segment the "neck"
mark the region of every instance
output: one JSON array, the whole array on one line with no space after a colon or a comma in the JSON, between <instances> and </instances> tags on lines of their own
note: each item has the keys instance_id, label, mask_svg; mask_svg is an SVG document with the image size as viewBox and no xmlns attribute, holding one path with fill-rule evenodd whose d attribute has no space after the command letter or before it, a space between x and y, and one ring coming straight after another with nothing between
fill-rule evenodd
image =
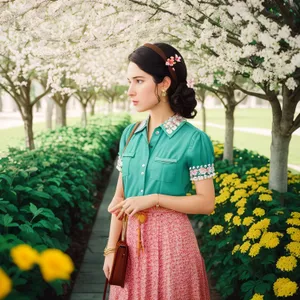
<instances>
[{"instance_id":1,"label":"neck","mask_svg":"<svg viewBox=\"0 0 300 300\"><path fill-rule=\"evenodd\" d=\"M150 114L149 125L148 123L149 128L155 128L159 126L175 114L175 112L170 109L166 110L162 110L154 112L153 109L151 112L150 110Z\"/></svg>"}]
</instances>

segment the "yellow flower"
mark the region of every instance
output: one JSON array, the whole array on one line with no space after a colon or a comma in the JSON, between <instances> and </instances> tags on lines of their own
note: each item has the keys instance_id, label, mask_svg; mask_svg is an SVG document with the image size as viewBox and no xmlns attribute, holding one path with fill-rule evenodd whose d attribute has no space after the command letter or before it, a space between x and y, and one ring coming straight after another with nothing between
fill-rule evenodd
<instances>
[{"instance_id":1,"label":"yellow flower","mask_svg":"<svg viewBox=\"0 0 300 300\"><path fill-rule=\"evenodd\" d=\"M240 248L240 252L243 253L247 252L249 249L251 245L249 241L247 241L243 243Z\"/></svg>"},{"instance_id":2,"label":"yellow flower","mask_svg":"<svg viewBox=\"0 0 300 300\"><path fill-rule=\"evenodd\" d=\"M296 242L300 242L300 232L298 232L291 235L291 240L295 241Z\"/></svg>"},{"instance_id":3,"label":"yellow flower","mask_svg":"<svg viewBox=\"0 0 300 300\"><path fill-rule=\"evenodd\" d=\"M246 198L242 198L242 199L238 201L235 205L237 207L244 207L246 205L247 199Z\"/></svg>"},{"instance_id":4,"label":"yellow flower","mask_svg":"<svg viewBox=\"0 0 300 300\"><path fill-rule=\"evenodd\" d=\"M300 213L298 212L292 212L291 215L293 218L300 218Z\"/></svg>"},{"instance_id":5,"label":"yellow flower","mask_svg":"<svg viewBox=\"0 0 300 300\"><path fill-rule=\"evenodd\" d=\"M253 210L253 214L257 216L264 216L265 214L265 210L261 208L256 208Z\"/></svg>"},{"instance_id":6,"label":"yellow flower","mask_svg":"<svg viewBox=\"0 0 300 300\"><path fill-rule=\"evenodd\" d=\"M269 228L270 223L270 219L266 218L262 220L251 226L251 229L254 229L267 230L268 226Z\"/></svg>"},{"instance_id":7,"label":"yellow flower","mask_svg":"<svg viewBox=\"0 0 300 300\"><path fill-rule=\"evenodd\" d=\"M291 235L292 234L296 233L300 233L300 229L294 227L290 227L288 228L287 228L286 232Z\"/></svg>"},{"instance_id":8,"label":"yellow flower","mask_svg":"<svg viewBox=\"0 0 300 300\"><path fill-rule=\"evenodd\" d=\"M40 266L42 275L45 281L49 282L56 279L61 279L66 280L70 279L70 275L74 269L74 265L70 257L61 251L57 249L47 249L41 253L40 258Z\"/></svg>"},{"instance_id":9,"label":"yellow flower","mask_svg":"<svg viewBox=\"0 0 300 300\"><path fill-rule=\"evenodd\" d=\"M291 271L295 269L297 265L297 259L293 256L283 256L279 258L276 264L276 267L282 271Z\"/></svg>"},{"instance_id":10,"label":"yellow flower","mask_svg":"<svg viewBox=\"0 0 300 300\"><path fill-rule=\"evenodd\" d=\"M259 196L259 200L262 201L272 201L272 196L271 196L268 194L262 194Z\"/></svg>"},{"instance_id":11,"label":"yellow flower","mask_svg":"<svg viewBox=\"0 0 300 300\"><path fill-rule=\"evenodd\" d=\"M243 215L245 211L245 208L244 207L240 207L237 211L238 215Z\"/></svg>"},{"instance_id":12,"label":"yellow flower","mask_svg":"<svg viewBox=\"0 0 300 300\"><path fill-rule=\"evenodd\" d=\"M12 282L11 280L5 272L0 268L0 299L3 299L11 292L12 288Z\"/></svg>"},{"instance_id":13,"label":"yellow flower","mask_svg":"<svg viewBox=\"0 0 300 300\"><path fill-rule=\"evenodd\" d=\"M211 235L216 235L222 232L224 228L223 226L219 225L214 225L209 231Z\"/></svg>"},{"instance_id":14,"label":"yellow flower","mask_svg":"<svg viewBox=\"0 0 300 300\"><path fill-rule=\"evenodd\" d=\"M290 251L290 254L296 257L300 258L300 242L290 242L290 243L286 245L286 249Z\"/></svg>"},{"instance_id":15,"label":"yellow flower","mask_svg":"<svg viewBox=\"0 0 300 300\"><path fill-rule=\"evenodd\" d=\"M260 237L261 235L261 231L258 229L251 229L251 227L246 235L248 238L252 239L256 239Z\"/></svg>"},{"instance_id":16,"label":"yellow flower","mask_svg":"<svg viewBox=\"0 0 300 300\"><path fill-rule=\"evenodd\" d=\"M297 285L297 283L292 281L288 278L278 278L274 284L273 283L273 288L274 292L277 297L286 297L291 296L295 294L298 288Z\"/></svg>"},{"instance_id":17,"label":"yellow flower","mask_svg":"<svg viewBox=\"0 0 300 300\"><path fill-rule=\"evenodd\" d=\"M249 252L249 256L253 257L257 255L257 253L258 255L261 247L259 243L256 243L252 245Z\"/></svg>"},{"instance_id":18,"label":"yellow flower","mask_svg":"<svg viewBox=\"0 0 300 300\"><path fill-rule=\"evenodd\" d=\"M236 244L232 251L232 255L239 250L240 246L239 243L237 246Z\"/></svg>"},{"instance_id":19,"label":"yellow flower","mask_svg":"<svg viewBox=\"0 0 300 300\"><path fill-rule=\"evenodd\" d=\"M256 294L258 293L254 294L252 298L249 300L263 300L264 298L264 296L260 294Z\"/></svg>"},{"instance_id":20,"label":"yellow flower","mask_svg":"<svg viewBox=\"0 0 300 300\"><path fill-rule=\"evenodd\" d=\"M286 223L292 225L300 226L300 219L292 218L288 218L290 219L287 219Z\"/></svg>"},{"instance_id":21,"label":"yellow flower","mask_svg":"<svg viewBox=\"0 0 300 300\"><path fill-rule=\"evenodd\" d=\"M30 270L34 265L34 264L38 263L39 257L39 253L34 249L30 246L25 244L21 244L11 249L11 250L10 254L14 262L21 270L26 271Z\"/></svg>"},{"instance_id":22,"label":"yellow flower","mask_svg":"<svg viewBox=\"0 0 300 300\"><path fill-rule=\"evenodd\" d=\"M254 221L254 218L250 216L251 217L245 217L243 220L242 224L246 226L250 226Z\"/></svg>"},{"instance_id":23,"label":"yellow flower","mask_svg":"<svg viewBox=\"0 0 300 300\"><path fill-rule=\"evenodd\" d=\"M224 217L225 221L228 222L230 221L233 215L233 213L226 213Z\"/></svg>"},{"instance_id":24,"label":"yellow flower","mask_svg":"<svg viewBox=\"0 0 300 300\"><path fill-rule=\"evenodd\" d=\"M273 248L275 248L279 243L280 242L278 236L282 236L282 234L275 232L265 232L262 236L260 241L260 245L263 246L268 249Z\"/></svg>"},{"instance_id":25,"label":"yellow flower","mask_svg":"<svg viewBox=\"0 0 300 300\"><path fill-rule=\"evenodd\" d=\"M220 204L225 202L229 199L230 195L231 194L227 191L222 192L219 196L218 195L215 199L216 204Z\"/></svg>"},{"instance_id":26,"label":"yellow flower","mask_svg":"<svg viewBox=\"0 0 300 300\"><path fill-rule=\"evenodd\" d=\"M240 226L241 224L241 220L239 216L234 216L233 219L233 224L237 226Z\"/></svg>"}]
</instances>

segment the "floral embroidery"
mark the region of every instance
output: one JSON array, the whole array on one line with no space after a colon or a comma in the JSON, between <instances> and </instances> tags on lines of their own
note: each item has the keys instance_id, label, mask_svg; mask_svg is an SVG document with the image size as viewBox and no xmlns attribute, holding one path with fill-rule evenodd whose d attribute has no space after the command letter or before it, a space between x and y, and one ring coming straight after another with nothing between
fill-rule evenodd
<instances>
[{"instance_id":1,"label":"floral embroidery","mask_svg":"<svg viewBox=\"0 0 300 300\"><path fill-rule=\"evenodd\" d=\"M195 181L210 178L214 176L215 174L214 164L207 164L209 165L194 166L189 168L190 172L190 180Z\"/></svg>"},{"instance_id":2,"label":"floral embroidery","mask_svg":"<svg viewBox=\"0 0 300 300\"><path fill-rule=\"evenodd\" d=\"M186 122L186 119L183 117L177 114L175 114L175 115L171 117L163 123L163 126L168 134L172 134L173 130L174 132L182 122Z\"/></svg>"},{"instance_id":3,"label":"floral embroidery","mask_svg":"<svg viewBox=\"0 0 300 300\"><path fill-rule=\"evenodd\" d=\"M118 156L117 164L116 167L118 171L122 172L122 160L120 156Z\"/></svg>"}]
</instances>

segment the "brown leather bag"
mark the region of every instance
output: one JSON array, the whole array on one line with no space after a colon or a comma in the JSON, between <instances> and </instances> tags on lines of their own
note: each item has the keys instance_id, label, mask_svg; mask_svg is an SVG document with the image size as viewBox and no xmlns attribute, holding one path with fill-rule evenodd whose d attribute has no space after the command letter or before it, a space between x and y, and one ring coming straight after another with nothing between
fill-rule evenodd
<instances>
[{"instance_id":1,"label":"brown leather bag","mask_svg":"<svg viewBox=\"0 0 300 300\"><path fill-rule=\"evenodd\" d=\"M116 245L116 250L115 254L112 268L109 279L106 279L103 297L103 300L105 300L108 283L111 285L115 285L120 286L124 288L125 279L128 257L129 252L128 247L126 240L126 233L127 229L128 217L126 213L123 218L122 225L122 231L119 239ZM123 150L124 154L124 152L129 142L137 127L139 126L140 122L135 124L135 125L130 135L127 140L126 144Z\"/></svg>"}]
</instances>

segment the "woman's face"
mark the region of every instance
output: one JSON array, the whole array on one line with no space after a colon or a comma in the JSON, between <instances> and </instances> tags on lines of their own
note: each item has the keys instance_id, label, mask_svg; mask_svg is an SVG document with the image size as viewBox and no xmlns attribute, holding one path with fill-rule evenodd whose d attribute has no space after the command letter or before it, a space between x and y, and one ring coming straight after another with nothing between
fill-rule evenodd
<instances>
[{"instance_id":1,"label":"woman's face","mask_svg":"<svg viewBox=\"0 0 300 300\"><path fill-rule=\"evenodd\" d=\"M155 106L159 104L156 93L156 85L153 80L152 76L142 70L134 63L130 62L128 66L127 75L129 86L127 94L138 112L142 112L144 111L151 110ZM158 88L157 90L159 96L161 93L161 84L158 84Z\"/></svg>"}]
</instances>

